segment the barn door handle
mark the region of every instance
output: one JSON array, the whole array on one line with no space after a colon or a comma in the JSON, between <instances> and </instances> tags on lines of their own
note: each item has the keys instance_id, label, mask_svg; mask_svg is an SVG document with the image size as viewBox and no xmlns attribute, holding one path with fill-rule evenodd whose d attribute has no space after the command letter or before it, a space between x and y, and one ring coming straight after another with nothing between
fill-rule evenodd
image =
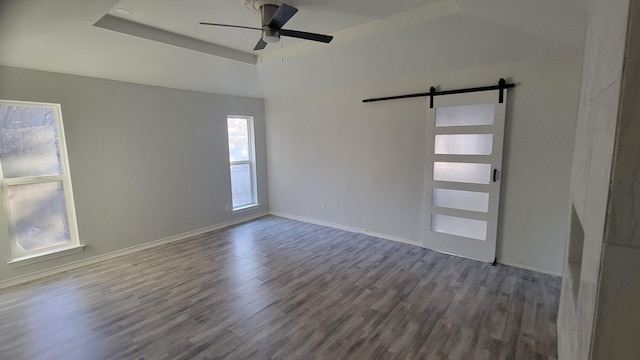
<instances>
[{"instance_id":1,"label":"barn door handle","mask_svg":"<svg viewBox=\"0 0 640 360\"><path fill-rule=\"evenodd\" d=\"M499 169L494 169L493 172L493 182L497 182L498 170Z\"/></svg>"}]
</instances>

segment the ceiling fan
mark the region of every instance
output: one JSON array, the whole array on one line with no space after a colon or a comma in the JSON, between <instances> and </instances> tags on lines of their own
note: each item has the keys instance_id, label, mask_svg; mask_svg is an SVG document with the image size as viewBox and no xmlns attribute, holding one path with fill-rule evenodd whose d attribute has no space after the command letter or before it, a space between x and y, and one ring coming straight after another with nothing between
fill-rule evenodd
<instances>
[{"instance_id":1,"label":"ceiling fan","mask_svg":"<svg viewBox=\"0 0 640 360\"><path fill-rule=\"evenodd\" d=\"M262 22L262 28L235 25L223 24L204 22L200 22L201 25L208 25L255 30L262 31L262 35L253 50L261 50L265 48L268 43L274 43L280 41L280 36L284 36L326 43L332 42L333 36L319 34L281 28L297 13L298 9L285 3L274 3L271 1L262 1L258 0L254 2L256 9L260 10Z\"/></svg>"}]
</instances>

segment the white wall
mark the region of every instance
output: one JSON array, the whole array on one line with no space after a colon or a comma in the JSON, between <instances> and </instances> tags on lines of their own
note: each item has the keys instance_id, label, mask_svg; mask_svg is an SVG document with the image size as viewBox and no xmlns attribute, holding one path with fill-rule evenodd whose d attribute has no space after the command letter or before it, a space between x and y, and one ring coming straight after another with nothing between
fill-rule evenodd
<instances>
[{"instance_id":1,"label":"white wall","mask_svg":"<svg viewBox=\"0 0 640 360\"><path fill-rule=\"evenodd\" d=\"M265 145L264 100L196 92L6 67L0 67L0 99L60 103L62 107L81 243L88 245L83 253L16 268L7 265L10 255L7 214L0 212L0 282L9 279L142 244L151 241L207 227L268 210ZM226 115L250 115L255 119L259 208L234 215L224 205L231 202L226 121Z\"/></svg>"},{"instance_id":2,"label":"white wall","mask_svg":"<svg viewBox=\"0 0 640 360\"><path fill-rule=\"evenodd\" d=\"M304 91L294 83L292 92L301 91L301 95L279 96L273 93L266 101L270 204L272 212L285 214L362 229L413 242L420 242L422 222L427 98L364 104L360 100L370 97L427 91L430 85L442 85L442 89L491 85L503 76L518 86L509 91L498 246L498 257L502 262L558 274L562 272L567 218L566 209L577 104L580 69L579 57L574 55L543 61L495 63L452 71L430 72L426 67L423 73L405 71L405 77L395 80L361 82L348 88L327 90L323 84L345 80L321 78L321 87L308 86L319 91ZM364 71L354 63L342 64L340 74L346 74L351 67ZM325 210L320 209L320 202L327 204ZM372 71L371 78L380 78Z\"/></svg>"}]
</instances>

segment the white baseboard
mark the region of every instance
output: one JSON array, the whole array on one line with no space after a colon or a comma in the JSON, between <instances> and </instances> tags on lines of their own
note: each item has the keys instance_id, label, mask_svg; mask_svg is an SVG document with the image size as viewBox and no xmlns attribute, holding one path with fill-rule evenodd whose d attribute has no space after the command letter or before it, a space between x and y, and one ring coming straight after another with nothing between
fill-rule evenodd
<instances>
[{"instance_id":1,"label":"white baseboard","mask_svg":"<svg viewBox=\"0 0 640 360\"><path fill-rule=\"evenodd\" d=\"M270 214L276 216L298 221L329 227L350 232L364 234L374 237L417 246L421 246L421 244L417 241L407 239L391 235L374 232L364 229L359 228L316 219L299 216L290 214L270 211Z\"/></svg>"},{"instance_id":2,"label":"white baseboard","mask_svg":"<svg viewBox=\"0 0 640 360\"><path fill-rule=\"evenodd\" d=\"M418 241L414 241L390 235L373 232L367 230L346 225L339 224L316 219L310 218L284 213L271 211L270 214L276 216L313 224L319 225L351 232L364 234L375 237L393 241L422 247L422 244ZM534 267L512 262L506 261L502 259L496 259L499 264L510 266L550 275L562 277L562 273ZM450 254L449 255L458 256L460 255Z\"/></svg>"},{"instance_id":3,"label":"white baseboard","mask_svg":"<svg viewBox=\"0 0 640 360\"><path fill-rule=\"evenodd\" d=\"M217 230L259 218L268 215L268 212L263 212L255 214L191 231L138 245L85 259L34 273L5 280L0 282L0 289L40 279L41 278L77 268L83 266L114 258L157 246L185 239L212 231Z\"/></svg>"},{"instance_id":4,"label":"white baseboard","mask_svg":"<svg viewBox=\"0 0 640 360\"><path fill-rule=\"evenodd\" d=\"M377 233L364 229L336 223L289 214L288 213L273 212L263 212L249 216L240 218L161 239L85 259L34 273L5 280L0 282L0 289L5 288L40 279L44 277L71 270L83 266L114 258L157 246L173 242L182 240L216 230L253 220L270 214L276 216L351 232L363 234L383 239L417 246L421 246L420 242L386 234ZM562 277L562 273L511 262L502 259L498 259L498 263L550 275Z\"/></svg>"},{"instance_id":5,"label":"white baseboard","mask_svg":"<svg viewBox=\"0 0 640 360\"><path fill-rule=\"evenodd\" d=\"M503 260L503 259L498 258L497 261L500 264L514 267L532 271L544 274L561 277L564 275L560 272L558 272L540 268L535 267L522 264Z\"/></svg>"}]
</instances>

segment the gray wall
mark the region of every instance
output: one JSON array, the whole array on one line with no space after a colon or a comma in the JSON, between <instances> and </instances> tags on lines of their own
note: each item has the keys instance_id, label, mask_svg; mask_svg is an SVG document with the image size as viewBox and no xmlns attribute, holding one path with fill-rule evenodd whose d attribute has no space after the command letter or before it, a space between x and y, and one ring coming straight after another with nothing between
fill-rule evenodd
<instances>
[{"instance_id":1,"label":"gray wall","mask_svg":"<svg viewBox=\"0 0 640 360\"><path fill-rule=\"evenodd\" d=\"M294 97L268 97L266 101L270 206L274 213L365 230L393 239L415 243L421 241L426 137L426 110L429 104L425 98L364 104L360 101L370 94L391 95L413 92L405 90L418 83L422 92L427 91L429 84L443 84L443 90L494 84L501 76L517 83L517 87L509 91L497 257L504 263L556 274L562 273L567 217L566 210L579 85L580 61L576 55L546 61L512 62L438 73L415 73L413 78L355 86L347 89L315 92ZM343 65L358 67L354 60ZM320 203L326 203L326 210L320 209Z\"/></svg>"},{"instance_id":2,"label":"gray wall","mask_svg":"<svg viewBox=\"0 0 640 360\"><path fill-rule=\"evenodd\" d=\"M264 100L180 90L0 66L0 99L61 103L81 242L87 245L85 252L14 269L6 263L10 258L7 215L0 209L0 281L142 244L151 241L207 227L268 210L267 175L265 148ZM224 204L231 203L226 122L226 115L247 115L255 118L259 208L233 215Z\"/></svg>"}]
</instances>

